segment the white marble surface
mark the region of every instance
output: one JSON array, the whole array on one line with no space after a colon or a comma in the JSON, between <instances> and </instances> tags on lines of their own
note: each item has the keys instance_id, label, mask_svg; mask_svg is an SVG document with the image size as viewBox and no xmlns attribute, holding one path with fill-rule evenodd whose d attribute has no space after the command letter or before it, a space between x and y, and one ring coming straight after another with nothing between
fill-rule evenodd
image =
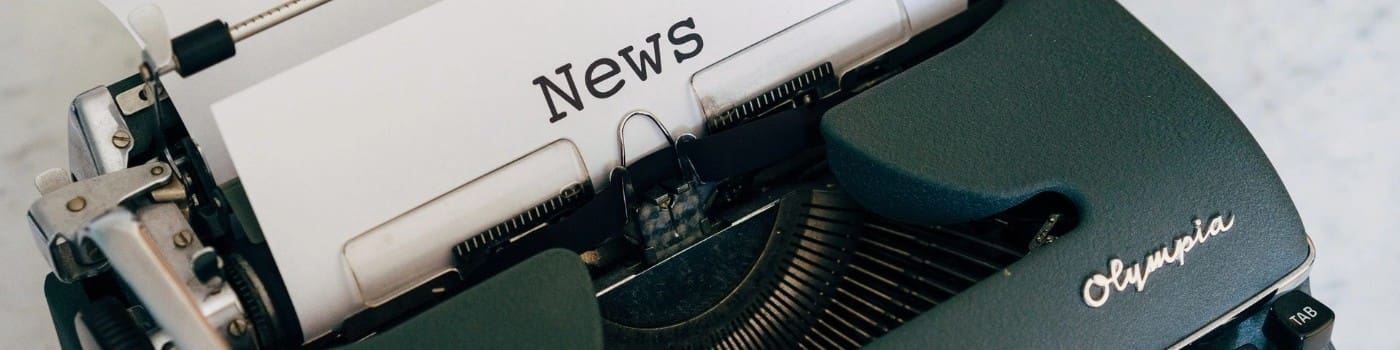
<instances>
[{"instance_id":1,"label":"white marble surface","mask_svg":"<svg viewBox=\"0 0 1400 350\"><path fill-rule=\"evenodd\" d=\"M1341 348L1400 349L1400 336L1392 321L1400 312L1400 233L1400 121L1400 90L1394 82L1400 74L1400 1L1341 0L1337 1L1290 0L1182 1L1125 0L1125 5L1204 77L1243 119L1273 161L1291 193L1320 252L1313 276L1313 293L1337 311L1338 319L1334 339ZM91 1L79 0L0 0L0 260L0 348L31 349L56 348L56 341L43 299L41 279L47 267L36 250L22 215L37 196L30 179L40 170L66 166L65 118L68 101L83 90L123 77L136 63L135 46L106 11Z\"/></svg>"},{"instance_id":2,"label":"white marble surface","mask_svg":"<svg viewBox=\"0 0 1400 350\"><path fill-rule=\"evenodd\" d=\"M110 59L114 53L132 52L138 46L122 30L116 19L95 2L72 0L0 0L0 280L0 349L49 349L58 347L44 298L42 282L48 267L38 251L23 215L38 195L32 183L33 176L46 168L67 167L66 118L69 102L79 93L123 76L139 62L137 54L128 54L124 58Z\"/></svg>"}]
</instances>

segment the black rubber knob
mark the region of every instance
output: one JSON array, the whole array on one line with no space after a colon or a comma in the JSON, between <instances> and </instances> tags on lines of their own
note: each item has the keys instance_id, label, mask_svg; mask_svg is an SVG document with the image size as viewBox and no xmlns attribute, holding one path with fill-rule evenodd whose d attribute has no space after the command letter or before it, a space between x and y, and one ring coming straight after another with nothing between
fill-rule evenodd
<instances>
[{"instance_id":1,"label":"black rubber knob","mask_svg":"<svg viewBox=\"0 0 1400 350\"><path fill-rule=\"evenodd\" d=\"M177 70L181 76L189 76L235 55L234 42L229 31L228 25L224 22L215 20L192 30L172 39L172 48L177 64Z\"/></svg>"},{"instance_id":2,"label":"black rubber knob","mask_svg":"<svg viewBox=\"0 0 1400 350\"><path fill-rule=\"evenodd\" d=\"M221 276L222 264L220 257L216 254L212 248L207 247L195 253L191 263L194 274L201 282L208 283L217 277Z\"/></svg>"}]
</instances>

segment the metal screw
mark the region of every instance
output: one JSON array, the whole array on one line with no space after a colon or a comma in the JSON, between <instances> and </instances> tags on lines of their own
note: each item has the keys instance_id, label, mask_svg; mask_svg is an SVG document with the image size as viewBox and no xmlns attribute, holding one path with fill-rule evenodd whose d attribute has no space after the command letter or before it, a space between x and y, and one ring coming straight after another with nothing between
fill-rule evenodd
<instances>
[{"instance_id":1,"label":"metal screw","mask_svg":"<svg viewBox=\"0 0 1400 350\"><path fill-rule=\"evenodd\" d=\"M124 149L130 146L132 140L131 136L128 131L124 130L117 130L112 137L112 143L115 147L119 148Z\"/></svg>"},{"instance_id":2,"label":"metal screw","mask_svg":"<svg viewBox=\"0 0 1400 350\"><path fill-rule=\"evenodd\" d=\"M86 201L84 197L79 196L74 198L67 202L66 207L69 211L76 212L80 211L84 209L86 205Z\"/></svg>"},{"instance_id":3,"label":"metal screw","mask_svg":"<svg viewBox=\"0 0 1400 350\"><path fill-rule=\"evenodd\" d=\"M178 248L184 248L188 246L192 243L193 239L193 235L188 231L182 230L177 233L172 237L174 245Z\"/></svg>"},{"instance_id":4,"label":"metal screw","mask_svg":"<svg viewBox=\"0 0 1400 350\"><path fill-rule=\"evenodd\" d=\"M164 174L165 170L165 168L161 166L156 166L151 169L150 172L153 175L160 175Z\"/></svg>"},{"instance_id":5,"label":"metal screw","mask_svg":"<svg viewBox=\"0 0 1400 350\"><path fill-rule=\"evenodd\" d=\"M231 336L236 337L241 337L248 331L249 325L247 321L241 318L233 321L229 323L227 331Z\"/></svg>"}]
</instances>

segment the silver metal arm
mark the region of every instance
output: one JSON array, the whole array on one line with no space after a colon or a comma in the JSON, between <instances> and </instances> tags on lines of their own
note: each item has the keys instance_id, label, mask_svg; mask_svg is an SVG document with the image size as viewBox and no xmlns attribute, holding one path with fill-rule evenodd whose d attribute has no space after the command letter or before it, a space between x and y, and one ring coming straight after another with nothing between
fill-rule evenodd
<instances>
[{"instance_id":1,"label":"silver metal arm","mask_svg":"<svg viewBox=\"0 0 1400 350\"><path fill-rule=\"evenodd\" d=\"M198 302L191 295L172 267L160 254L153 239L146 235L133 214L125 209L117 208L95 219L78 233L78 242L91 242L103 252L110 264L121 276L131 290L148 310L151 316L174 341L179 349L230 349L229 343L206 320Z\"/></svg>"},{"instance_id":2,"label":"silver metal arm","mask_svg":"<svg viewBox=\"0 0 1400 350\"><path fill-rule=\"evenodd\" d=\"M130 199L146 193L172 180L170 167L167 163L155 162L90 178L51 190L33 204L28 214L32 229L40 249L48 259L58 279L67 283L99 273L106 267L106 263L88 256L84 250L74 247L78 240L72 235L96 217Z\"/></svg>"}]
</instances>

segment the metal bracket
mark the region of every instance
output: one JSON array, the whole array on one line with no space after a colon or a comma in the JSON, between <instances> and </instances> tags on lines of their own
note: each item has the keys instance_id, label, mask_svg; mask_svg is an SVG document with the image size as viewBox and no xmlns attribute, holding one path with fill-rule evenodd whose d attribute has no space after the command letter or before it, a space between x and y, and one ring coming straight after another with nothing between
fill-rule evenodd
<instances>
[{"instance_id":1,"label":"metal bracket","mask_svg":"<svg viewBox=\"0 0 1400 350\"><path fill-rule=\"evenodd\" d=\"M124 91L115 96L115 101L123 115L132 115L153 105L160 99L167 97L164 91L158 91L156 96L152 96L147 90L145 85L141 84Z\"/></svg>"},{"instance_id":2,"label":"metal bracket","mask_svg":"<svg viewBox=\"0 0 1400 350\"><path fill-rule=\"evenodd\" d=\"M106 86L98 86L79 95L72 103L70 108L68 137L69 151L69 167L78 180L85 179L126 168L130 149L135 146L135 141L113 97L108 91Z\"/></svg>"},{"instance_id":3,"label":"metal bracket","mask_svg":"<svg viewBox=\"0 0 1400 350\"><path fill-rule=\"evenodd\" d=\"M80 248L71 236L89 222L106 212L118 207L121 203L145 193L170 181L172 172L169 165L160 161L90 178L55 189L45 194L32 205L28 213L29 220L40 250L48 260L55 273L55 277L64 282L70 282L95 275L106 269L107 263L87 249Z\"/></svg>"}]
</instances>

